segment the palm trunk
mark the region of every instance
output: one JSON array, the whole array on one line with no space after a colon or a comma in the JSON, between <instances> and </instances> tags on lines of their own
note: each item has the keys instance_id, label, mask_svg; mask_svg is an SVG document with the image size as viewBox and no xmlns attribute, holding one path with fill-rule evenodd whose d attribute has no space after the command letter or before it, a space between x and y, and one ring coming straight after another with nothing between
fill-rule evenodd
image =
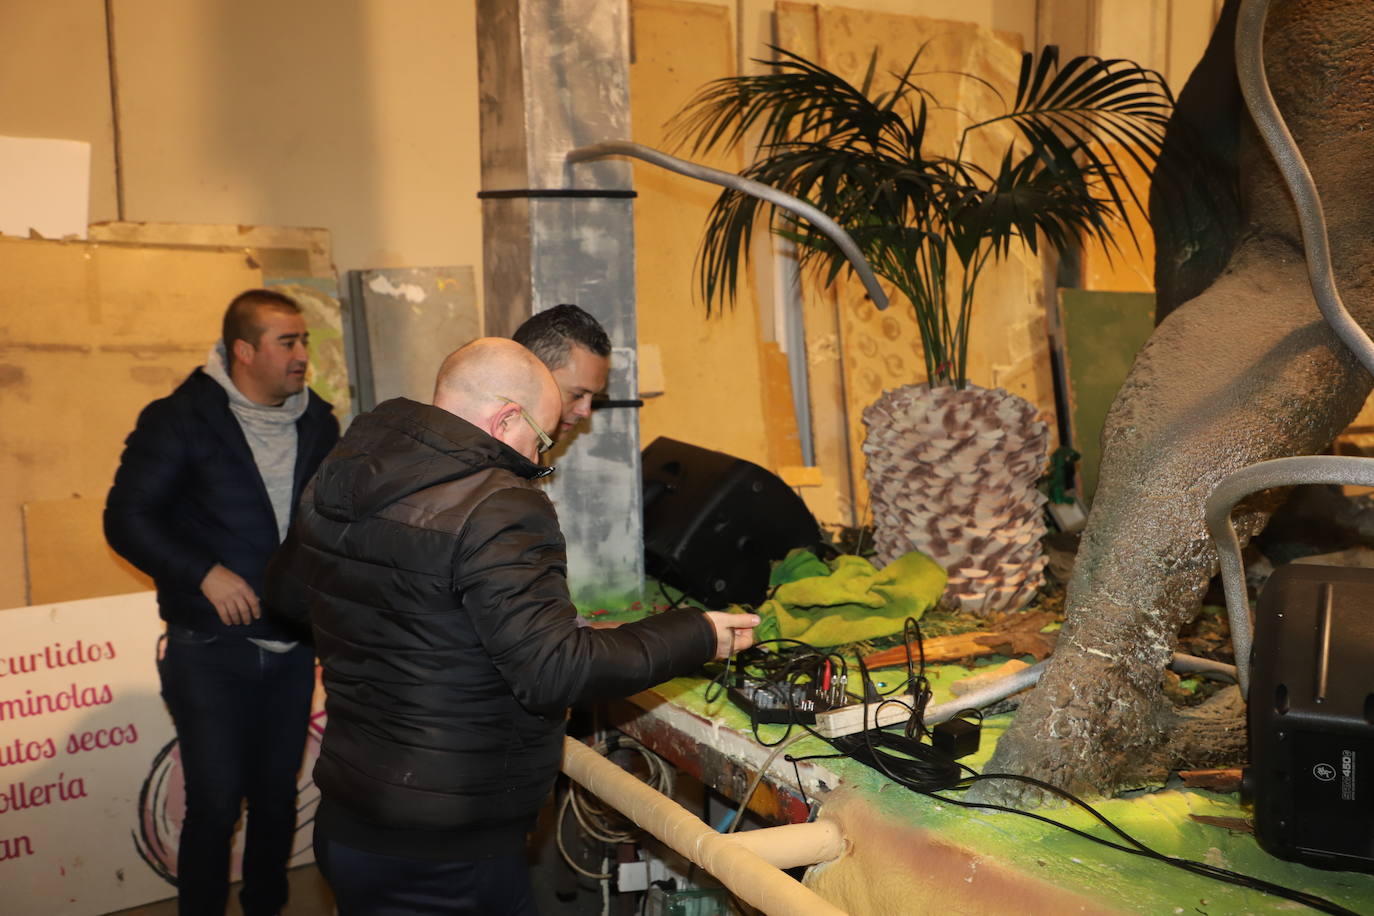
<instances>
[{"instance_id":1,"label":"palm trunk","mask_svg":"<svg viewBox=\"0 0 1374 916\"><path fill-rule=\"evenodd\" d=\"M1043 580L1044 495L1035 486L1046 464L1047 429L1030 403L1004 390L967 387L911 385L887 392L863 412L868 432L864 445L878 559L885 564L914 549L926 553L949 572L945 598L965 611L985 616L1025 605Z\"/></svg>"}]
</instances>

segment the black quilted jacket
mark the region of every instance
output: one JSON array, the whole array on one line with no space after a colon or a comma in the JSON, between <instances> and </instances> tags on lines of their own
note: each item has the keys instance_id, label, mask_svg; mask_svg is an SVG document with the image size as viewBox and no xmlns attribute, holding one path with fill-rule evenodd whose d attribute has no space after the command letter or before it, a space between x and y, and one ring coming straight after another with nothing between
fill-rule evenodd
<instances>
[{"instance_id":1,"label":"black quilted jacket","mask_svg":"<svg viewBox=\"0 0 1374 916\"><path fill-rule=\"evenodd\" d=\"M435 407L396 398L359 417L323 465L269 574L269 597L286 612L309 616L324 672L328 719L314 778L322 793L317 828L340 843L387 854L442 858L472 858L517 852L557 774L568 704L630 693L701 666L714 652L713 629L695 610L665 614L612 630L577 628L567 589L565 550L553 506L532 480L548 472L461 419Z\"/></svg>"},{"instance_id":2,"label":"black quilted jacket","mask_svg":"<svg viewBox=\"0 0 1374 916\"><path fill-rule=\"evenodd\" d=\"M154 579L162 618L196 630L247 637L285 639L302 635L283 628L269 610L250 625L224 625L199 586L216 561L240 575L262 597L266 567L280 541L273 506L239 423L230 410L227 392L198 367L173 393L146 406L130 434L106 504L103 527L112 549ZM321 461L339 439L339 428L329 404L310 391L307 409L296 423L297 445L292 506Z\"/></svg>"}]
</instances>

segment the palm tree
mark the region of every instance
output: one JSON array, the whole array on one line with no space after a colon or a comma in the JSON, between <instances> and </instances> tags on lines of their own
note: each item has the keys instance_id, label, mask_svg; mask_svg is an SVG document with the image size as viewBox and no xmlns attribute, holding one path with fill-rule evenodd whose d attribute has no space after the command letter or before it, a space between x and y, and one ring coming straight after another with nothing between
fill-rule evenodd
<instances>
[{"instance_id":1,"label":"palm tree","mask_svg":"<svg viewBox=\"0 0 1374 916\"><path fill-rule=\"evenodd\" d=\"M975 77L1004 110L983 120L965 116L952 156L927 148L929 115L942 107L933 93L918 83L919 50L889 91L875 93L876 50L859 87L796 54L776 47L772 73L718 79L702 89L673 121L671 129L694 153L738 147L757 134L757 153L743 176L788 192L827 213L850 234L874 270L910 301L920 333L926 370L926 391L891 391L865 412L869 481L879 555L886 560L914 547L936 555L951 571L951 594L970 593L965 606L988 612L1024 599L1039 581L1039 495L1033 485L1043 466L1044 429L1031 407L1003 403L1011 394L974 389L967 397L933 394L939 388L967 389L968 343L975 289L984 268L1007 254L1015 238L1035 252L1041 241L1060 255L1086 237L1115 248L1114 226L1129 228L1128 207L1141 204L1122 174L1125 159L1148 171L1157 158L1173 100L1161 76L1128 61L1077 57L1060 66L1056 47L1048 46L1038 55L1024 54L1015 97L1009 106L993 86ZM710 210L697 268L707 310L733 299L761 207L766 209L774 232L796 243L802 265L828 286L851 267L828 235L757 198L727 188ZM1007 436L960 475L964 485L950 492L948 466L956 453L967 464L966 445L932 454L924 427L949 430L945 411L958 410L969 435L1001 427L1015 415L1021 437ZM1010 125L1014 133L995 167L980 165L969 156L970 140L995 125ZM950 542L951 527L933 525L931 516L953 512L1001 521L970 528L975 535ZM905 470L913 464L937 465L935 480ZM1008 502L1006 487L1021 487L1025 494Z\"/></svg>"}]
</instances>

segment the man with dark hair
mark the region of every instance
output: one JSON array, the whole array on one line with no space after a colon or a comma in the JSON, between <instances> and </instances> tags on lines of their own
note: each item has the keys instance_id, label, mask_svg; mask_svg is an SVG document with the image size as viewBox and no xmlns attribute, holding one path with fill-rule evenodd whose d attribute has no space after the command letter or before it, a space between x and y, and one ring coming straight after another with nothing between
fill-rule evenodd
<instances>
[{"instance_id":1,"label":"man with dark hair","mask_svg":"<svg viewBox=\"0 0 1374 916\"><path fill-rule=\"evenodd\" d=\"M559 387L563 403L557 435L562 435L590 415L592 398L605 389L610 366L611 342L599 322L589 313L574 304L560 304L529 317L515 332L513 339L535 353L551 371Z\"/></svg>"},{"instance_id":2,"label":"man with dark hair","mask_svg":"<svg viewBox=\"0 0 1374 916\"><path fill-rule=\"evenodd\" d=\"M398 397L357 418L307 490L299 517L268 574L268 597L283 613L310 618L324 674L328 718L314 777L323 797L316 818L316 856L343 916L383 914L530 914L534 912L524 842L560 768L566 709L571 703L632 693L751 645L756 615L674 610L611 630L579 629L567 588L564 543L552 505L534 481L551 473L536 460L551 442L544 430L558 419L562 401L553 377L534 354L509 339L484 337L449 355L439 372L432 406Z\"/></svg>"},{"instance_id":3,"label":"man with dark hair","mask_svg":"<svg viewBox=\"0 0 1374 916\"><path fill-rule=\"evenodd\" d=\"M256 347L264 329L261 323L261 316L275 310L299 315L301 311L298 304L288 296L272 290L262 289L250 289L239 294L230 302L223 317L221 338L226 356L232 361L235 353L234 341L242 340Z\"/></svg>"},{"instance_id":4,"label":"man with dark hair","mask_svg":"<svg viewBox=\"0 0 1374 916\"><path fill-rule=\"evenodd\" d=\"M177 732L186 799L177 862L179 913L205 916L225 911L231 841L246 798L248 806L241 899L244 916L278 913L288 897L286 870L295 832L297 776L302 760L314 685L313 652L260 601L267 564L287 531L298 495L340 433L329 405L306 388L308 332L297 303L275 291L251 289L235 298L226 311L222 337L207 358L171 395L147 405L130 434L106 504L105 533L112 548L154 580L168 636L157 663L163 692Z\"/></svg>"}]
</instances>

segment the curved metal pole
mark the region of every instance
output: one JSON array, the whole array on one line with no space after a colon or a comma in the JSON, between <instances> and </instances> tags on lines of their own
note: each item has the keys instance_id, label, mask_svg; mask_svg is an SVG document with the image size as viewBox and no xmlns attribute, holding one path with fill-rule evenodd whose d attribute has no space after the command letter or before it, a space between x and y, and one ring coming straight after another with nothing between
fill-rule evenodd
<instances>
[{"instance_id":1,"label":"curved metal pole","mask_svg":"<svg viewBox=\"0 0 1374 916\"><path fill-rule=\"evenodd\" d=\"M1327 231L1320 199L1309 170L1272 97L1263 62L1263 35L1269 0L1241 0L1235 42L1237 77L1250 114L1280 171L1296 206L1312 292L1323 317L1369 372L1374 373L1374 342L1346 309L1334 282ZM1248 696L1250 656L1253 638L1240 544L1229 516L1236 503L1248 495L1271 487L1322 483L1374 486L1374 461L1358 458L1307 456L1271 460L1244 468L1222 479L1206 502L1206 523L1218 551L1241 693Z\"/></svg>"},{"instance_id":2,"label":"curved metal pole","mask_svg":"<svg viewBox=\"0 0 1374 916\"><path fill-rule=\"evenodd\" d=\"M1241 694L1248 695L1250 656L1253 638L1240 544L1229 515L1235 505L1248 495L1274 487L1317 483L1366 486L1374 486L1374 461L1365 458L1322 456L1303 456L1269 460L1240 469L1222 480L1205 503L1205 522L1218 550Z\"/></svg>"},{"instance_id":3,"label":"curved metal pole","mask_svg":"<svg viewBox=\"0 0 1374 916\"><path fill-rule=\"evenodd\" d=\"M1014 673L997 679L963 696L944 703L928 707L922 717L926 725L935 725L959 716L968 710L988 707L1036 684L1051 662L1047 659ZM817 717L817 730L827 738L857 733L867 728L880 728L905 722L911 715L909 706L889 701L869 703L862 717L851 716L842 721L834 720L822 723L827 713ZM1237 680L1237 668L1223 663L1175 652L1169 665L1176 670ZM901 698L909 703L911 697Z\"/></svg>"},{"instance_id":4,"label":"curved metal pole","mask_svg":"<svg viewBox=\"0 0 1374 916\"><path fill-rule=\"evenodd\" d=\"M888 305L888 298L881 288L870 266L850 236L832 219L812 205L772 187L735 174L679 159L656 149L628 141L605 141L574 149L566 154L565 162L570 164L617 155L631 156L685 176L726 187L756 197L808 220L831 239L847 258L878 309L883 311Z\"/></svg>"},{"instance_id":5,"label":"curved metal pole","mask_svg":"<svg viewBox=\"0 0 1374 916\"><path fill-rule=\"evenodd\" d=\"M1374 374L1374 342L1347 310L1336 287L1331 263L1328 237L1320 198L1307 166L1274 101L1263 65L1263 32L1268 9L1268 0L1243 0L1239 13L1235 48L1239 83L1251 116L1276 163L1294 200L1300 225L1311 287L1321 313L1342 342L1346 344L1368 371Z\"/></svg>"}]
</instances>

